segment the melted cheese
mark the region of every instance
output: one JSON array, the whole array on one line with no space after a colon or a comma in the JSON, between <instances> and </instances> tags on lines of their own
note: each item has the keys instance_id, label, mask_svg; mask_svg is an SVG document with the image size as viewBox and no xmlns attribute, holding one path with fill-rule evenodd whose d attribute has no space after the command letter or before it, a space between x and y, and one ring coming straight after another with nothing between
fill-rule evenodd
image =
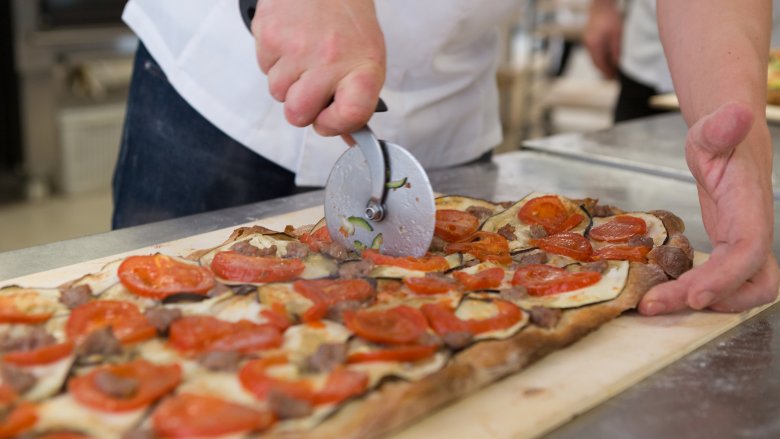
<instances>
[{"instance_id":1,"label":"melted cheese","mask_svg":"<svg viewBox=\"0 0 780 439\"><path fill-rule=\"evenodd\" d=\"M285 331L284 336L283 350L288 354L289 361L295 364L300 364L308 357L316 352L320 345L325 344L334 344L345 343L351 337L351 332L344 326L335 322L323 321L316 325L303 324L292 326Z\"/></svg>"},{"instance_id":2,"label":"melted cheese","mask_svg":"<svg viewBox=\"0 0 780 439\"><path fill-rule=\"evenodd\" d=\"M613 299L621 293L625 286L628 276L630 264L626 261L608 261L609 268L602 276L601 280L597 283L588 287L583 288L563 293L540 297L529 296L513 301L525 309L529 309L534 306L542 306L550 308L572 308L605 301Z\"/></svg>"},{"instance_id":3,"label":"melted cheese","mask_svg":"<svg viewBox=\"0 0 780 439\"><path fill-rule=\"evenodd\" d=\"M44 365L25 367L24 370L31 373L37 378L36 385L23 396L28 400L37 401L50 397L58 393L63 386L75 358L74 354L56 362Z\"/></svg>"},{"instance_id":4,"label":"melted cheese","mask_svg":"<svg viewBox=\"0 0 780 439\"><path fill-rule=\"evenodd\" d=\"M119 282L117 271L123 260L117 260L109 263L102 268L100 272L86 275L74 282L72 286L86 285L90 287L92 294L97 295Z\"/></svg>"},{"instance_id":5,"label":"melted cheese","mask_svg":"<svg viewBox=\"0 0 780 439\"><path fill-rule=\"evenodd\" d=\"M261 303L272 308L274 304L279 304L283 305L288 313L295 316L301 316L310 308L315 304L304 296L296 292L291 283L276 283L274 284L266 284L258 289L258 296Z\"/></svg>"},{"instance_id":6,"label":"melted cheese","mask_svg":"<svg viewBox=\"0 0 780 439\"><path fill-rule=\"evenodd\" d=\"M443 196L435 199L436 210L449 209L462 211L466 212L468 208L472 206L484 208L491 210L495 214L503 210L503 206L482 199L460 196Z\"/></svg>"},{"instance_id":7,"label":"melted cheese","mask_svg":"<svg viewBox=\"0 0 780 439\"><path fill-rule=\"evenodd\" d=\"M142 311L157 305L158 301L153 299L137 295L131 292L121 283L118 283L104 291L98 296L98 300L113 300L132 303L138 306Z\"/></svg>"},{"instance_id":8,"label":"melted cheese","mask_svg":"<svg viewBox=\"0 0 780 439\"><path fill-rule=\"evenodd\" d=\"M68 393L42 402L38 407L38 421L34 430L40 432L62 430L83 432L94 438L114 439L122 436L124 432L130 429L140 421L146 412L145 408L131 411L118 413L99 411L84 406L75 401Z\"/></svg>"},{"instance_id":9,"label":"melted cheese","mask_svg":"<svg viewBox=\"0 0 780 439\"><path fill-rule=\"evenodd\" d=\"M0 289L0 294L4 300L12 299L8 303L13 303L13 306L18 312L26 314L45 314L50 313L54 316L69 314L69 309L60 302L60 291L55 289L32 289L13 286Z\"/></svg>"},{"instance_id":10,"label":"melted cheese","mask_svg":"<svg viewBox=\"0 0 780 439\"><path fill-rule=\"evenodd\" d=\"M367 362L351 364L349 368L364 372L369 375L369 387L373 387L379 383L383 378L390 376L401 378L410 381L415 381L420 379L439 370L446 365L450 352L441 350L429 358L414 362L407 362L385 361ZM353 339L350 343L349 354L364 352L382 351L383 347L360 339Z\"/></svg>"}]
</instances>

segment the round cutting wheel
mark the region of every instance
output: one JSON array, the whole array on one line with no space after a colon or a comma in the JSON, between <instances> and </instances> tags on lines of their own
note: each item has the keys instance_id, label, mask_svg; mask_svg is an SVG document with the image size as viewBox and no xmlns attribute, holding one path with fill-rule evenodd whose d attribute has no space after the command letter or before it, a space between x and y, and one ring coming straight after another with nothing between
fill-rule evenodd
<instances>
[{"instance_id":1,"label":"round cutting wheel","mask_svg":"<svg viewBox=\"0 0 780 439\"><path fill-rule=\"evenodd\" d=\"M433 191L424 169L412 155L400 146L384 142L383 146L390 177L387 182L384 204L384 218L380 221L370 220L366 215L366 208L371 196L371 177L368 164L361 150L355 147L349 148L339 159L332 170L327 183L325 197L325 216L329 232L335 241L349 248L375 248L388 255L420 257L426 253L432 240L435 223L435 205Z\"/></svg>"}]
</instances>

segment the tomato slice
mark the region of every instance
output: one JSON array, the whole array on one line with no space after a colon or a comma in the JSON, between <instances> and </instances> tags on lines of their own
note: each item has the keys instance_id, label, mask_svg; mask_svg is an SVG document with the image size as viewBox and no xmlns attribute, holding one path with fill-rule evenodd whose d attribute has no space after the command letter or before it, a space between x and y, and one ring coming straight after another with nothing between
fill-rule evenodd
<instances>
[{"instance_id":1,"label":"tomato slice","mask_svg":"<svg viewBox=\"0 0 780 439\"><path fill-rule=\"evenodd\" d=\"M368 386L369 382L369 375L363 372L340 368L331 372L323 388L316 393L313 401L315 405L326 404L333 404L341 402L347 399L364 393Z\"/></svg>"},{"instance_id":2,"label":"tomato slice","mask_svg":"<svg viewBox=\"0 0 780 439\"><path fill-rule=\"evenodd\" d=\"M496 233L481 231L476 233L467 241L448 244L445 249L445 253L468 253L481 261L490 261L506 265L512 262L509 253L509 244L506 238Z\"/></svg>"},{"instance_id":3,"label":"tomato slice","mask_svg":"<svg viewBox=\"0 0 780 439\"><path fill-rule=\"evenodd\" d=\"M73 309L67 321L65 330L68 338L74 341L78 344L91 333L110 326L115 337L124 344L128 344L138 342L152 338L156 335L156 329L148 321L135 304L128 302L108 300L88 302Z\"/></svg>"},{"instance_id":4,"label":"tomato slice","mask_svg":"<svg viewBox=\"0 0 780 439\"><path fill-rule=\"evenodd\" d=\"M403 305L393 308L374 310L345 311L343 315L345 324L352 332L365 339L376 343L397 344L414 344L424 335L428 327L425 317L418 309Z\"/></svg>"},{"instance_id":5,"label":"tomato slice","mask_svg":"<svg viewBox=\"0 0 780 439\"><path fill-rule=\"evenodd\" d=\"M292 280L299 276L306 268L301 259L286 259L275 257L249 256L242 255L234 251L217 252L211 264L212 270L221 278L233 281L255 283L283 282Z\"/></svg>"},{"instance_id":6,"label":"tomato slice","mask_svg":"<svg viewBox=\"0 0 780 439\"><path fill-rule=\"evenodd\" d=\"M372 262L377 265L384 265L395 266L411 270L428 272L441 271L445 271L449 269L449 264L444 257L430 255L419 258L409 257L396 257L384 255L373 249L365 249L362 254L363 258Z\"/></svg>"},{"instance_id":7,"label":"tomato slice","mask_svg":"<svg viewBox=\"0 0 780 439\"><path fill-rule=\"evenodd\" d=\"M70 355L73 350L73 342L69 340L62 343L42 347L28 351L21 351L9 352L2 357L4 362L20 366L31 366L49 364L57 361Z\"/></svg>"},{"instance_id":8,"label":"tomato slice","mask_svg":"<svg viewBox=\"0 0 780 439\"><path fill-rule=\"evenodd\" d=\"M215 286L215 280L213 274L207 268L182 262L168 256L160 254L155 255L135 256L128 257L123 261L118 270L118 276L121 282L129 291L140 296L156 299L161 299L174 294L185 292L199 294L205 294Z\"/></svg>"},{"instance_id":9,"label":"tomato slice","mask_svg":"<svg viewBox=\"0 0 780 439\"><path fill-rule=\"evenodd\" d=\"M369 376L362 372L339 368L330 373L322 389L317 390L309 380L284 380L267 375L266 370L272 366L286 363L287 359L283 357L272 357L250 361L239 370L239 380L244 388L261 400L265 400L271 391L281 392L291 397L302 401L306 401L314 405L337 403L353 396L357 396L366 390L369 382Z\"/></svg>"},{"instance_id":10,"label":"tomato slice","mask_svg":"<svg viewBox=\"0 0 780 439\"><path fill-rule=\"evenodd\" d=\"M430 303L422 306L421 310L427 319L430 326L435 332L441 336L449 333L462 332L471 332L466 322L460 319L456 316L453 308L446 304L442 303Z\"/></svg>"},{"instance_id":11,"label":"tomato slice","mask_svg":"<svg viewBox=\"0 0 780 439\"><path fill-rule=\"evenodd\" d=\"M53 314L52 312L29 312L25 308L34 308L39 294L32 290L24 290L11 295L4 295L0 296L0 323L23 324L37 324L45 322L51 318Z\"/></svg>"},{"instance_id":12,"label":"tomato slice","mask_svg":"<svg viewBox=\"0 0 780 439\"><path fill-rule=\"evenodd\" d=\"M22 401L15 405L0 423L0 438L13 438L17 437L22 433L34 426L38 419L37 412L35 406L30 403Z\"/></svg>"},{"instance_id":13,"label":"tomato slice","mask_svg":"<svg viewBox=\"0 0 780 439\"><path fill-rule=\"evenodd\" d=\"M128 363L102 366L94 369L83 375L72 378L68 384L68 389L72 396L80 403L95 410L113 412L122 412L134 410L147 406L171 391L181 382L181 368L178 364L166 365L158 365L140 359ZM132 396L125 398L120 398L104 393L96 383L96 376L102 372L107 372L122 378L133 379L138 382L138 388Z\"/></svg>"},{"instance_id":14,"label":"tomato slice","mask_svg":"<svg viewBox=\"0 0 780 439\"><path fill-rule=\"evenodd\" d=\"M457 285L446 279L430 277L408 277L403 279L403 282L409 289L418 294L429 295L441 294L446 293L457 288Z\"/></svg>"},{"instance_id":15,"label":"tomato slice","mask_svg":"<svg viewBox=\"0 0 780 439\"><path fill-rule=\"evenodd\" d=\"M579 234L568 232L562 232L539 239L531 239L529 243L547 252L566 256L576 260L585 262L590 261L593 250L591 243L585 238Z\"/></svg>"},{"instance_id":16,"label":"tomato slice","mask_svg":"<svg viewBox=\"0 0 780 439\"><path fill-rule=\"evenodd\" d=\"M305 312L302 318L304 322L310 322L320 320L324 317L327 312L328 307L339 302L346 301L354 301L363 302L373 297L375 291L371 284L363 279L344 279L340 280L326 279L319 279L315 280L300 280L293 283L294 290L305 297L314 302L314 306Z\"/></svg>"},{"instance_id":17,"label":"tomato slice","mask_svg":"<svg viewBox=\"0 0 780 439\"><path fill-rule=\"evenodd\" d=\"M447 242L456 242L466 239L475 233L479 226L479 219L475 216L469 213L461 211L448 209L436 210L436 218L434 234Z\"/></svg>"},{"instance_id":18,"label":"tomato slice","mask_svg":"<svg viewBox=\"0 0 780 439\"><path fill-rule=\"evenodd\" d=\"M647 224L643 219L628 215L620 215L601 225L594 227L590 230L589 235L593 240L614 243L621 243L626 242L634 237L646 235L647 231Z\"/></svg>"},{"instance_id":19,"label":"tomato slice","mask_svg":"<svg viewBox=\"0 0 780 439\"><path fill-rule=\"evenodd\" d=\"M429 322L431 326L439 335L443 335L454 332L468 332L476 334L509 328L519 322L522 317L522 313L517 306L504 300L497 299L491 302L497 307L498 311L495 316L483 319L469 319L465 320L458 318L453 308L445 304L441 303L429 304L423 305L422 310Z\"/></svg>"},{"instance_id":20,"label":"tomato slice","mask_svg":"<svg viewBox=\"0 0 780 439\"><path fill-rule=\"evenodd\" d=\"M558 196L552 195L548 195L532 199L525 203L518 212L518 218L525 223L542 226L546 231L550 235L569 230L577 226L585 217L578 213L570 213Z\"/></svg>"},{"instance_id":21,"label":"tomato slice","mask_svg":"<svg viewBox=\"0 0 780 439\"><path fill-rule=\"evenodd\" d=\"M542 296L556 294L570 291L586 287L595 284L601 280L601 273L591 272L582 272L574 273L558 267L538 264L532 264L518 268L513 278L512 284L526 287L530 295L537 296Z\"/></svg>"},{"instance_id":22,"label":"tomato slice","mask_svg":"<svg viewBox=\"0 0 780 439\"><path fill-rule=\"evenodd\" d=\"M238 351L242 353L247 353L279 347L283 341L280 329L274 325L266 324L258 324L243 320L236 322L223 321L211 316L187 316L173 322L170 327L169 334L169 343L179 351L191 354L197 354L212 351Z\"/></svg>"},{"instance_id":23,"label":"tomato slice","mask_svg":"<svg viewBox=\"0 0 780 439\"><path fill-rule=\"evenodd\" d=\"M507 329L518 323L522 318L522 313L519 307L510 302L500 299L496 299L491 302L497 307L498 312L495 316L483 319L470 319L465 321L470 330L474 333L478 334L491 331Z\"/></svg>"},{"instance_id":24,"label":"tomato slice","mask_svg":"<svg viewBox=\"0 0 780 439\"><path fill-rule=\"evenodd\" d=\"M274 326L279 329L280 332L283 332L290 327L293 323L288 316L283 304L277 302L272 305L272 309L265 309L260 312L260 316L265 318L270 326Z\"/></svg>"},{"instance_id":25,"label":"tomato slice","mask_svg":"<svg viewBox=\"0 0 780 439\"><path fill-rule=\"evenodd\" d=\"M226 435L263 431L269 427L275 422L275 418L270 411L260 411L215 397L185 393L164 400L156 409L152 415L152 423L155 433L161 437L172 438L214 437Z\"/></svg>"},{"instance_id":26,"label":"tomato slice","mask_svg":"<svg viewBox=\"0 0 780 439\"><path fill-rule=\"evenodd\" d=\"M634 262L647 263L647 255L651 249L651 248L643 246L633 246L617 244L605 246L596 250L593 255L593 260L625 260Z\"/></svg>"},{"instance_id":27,"label":"tomato slice","mask_svg":"<svg viewBox=\"0 0 780 439\"><path fill-rule=\"evenodd\" d=\"M505 273L504 269L497 267L482 270L474 274L470 274L463 271L454 272L453 275L457 281L463 285L467 291L473 291L498 288L502 283Z\"/></svg>"},{"instance_id":28,"label":"tomato slice","mask_svg":"<svg viewBox=\"0 0 780 439\"><path fill-rule=\"evenodd\" d=\"M384 362L412 362L421 360L432 356L437 352L438 347L434 345L414 345L410 346L397 346L389 347L384 349L366 352L356 352L349 355L347 359L347 363Z\"/></svg>"},{"instance_id":29,"label":"tomato slice","mask_svg":"<svg viewBox=\"0 0 780 439\"><path fill-rule=\"evenodd\" d=\"M308 232L304 234L298 239L303 243L309 246L310 250L315 252L319 252L325 244L328 244L333 242L332 238L329 233L327 227L322 227L311 233Z\"/></svg>"}]
</instances>

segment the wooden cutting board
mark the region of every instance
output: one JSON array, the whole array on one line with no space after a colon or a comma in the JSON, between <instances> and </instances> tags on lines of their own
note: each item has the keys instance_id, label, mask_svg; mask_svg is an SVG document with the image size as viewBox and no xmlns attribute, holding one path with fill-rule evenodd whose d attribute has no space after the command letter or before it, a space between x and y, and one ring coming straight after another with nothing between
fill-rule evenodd
<instances>
[{"instance_id":1,"label":"wooden cutting board","mask_svg":"<svg viewBox=\"0 0 780 439\"><path fill-rule=\"evenodd\" d=\"M624 390L680 358L769 306L739 314L723 314L707 312L689 312L669 316L643 317L631 312L605 325L572 346L547 356L524 371L500 381L427 417L402 431L390 436L394 439L429 439L433 437L462 438L520 438L540 436ZM131 254L144 254L159 252L171 255L185 255L197 249L212 247L227 239L233 227L112 256L5 281L0 286L16 284L35 287L52 287L90 272L98 271L107 263ZM282 231L285 225L313 224L323 216L322 207L315 207L250 223L245 225L259 225ZM697 253L697 263L701 263L707 256Z\"/></svg>"}]
</instances>

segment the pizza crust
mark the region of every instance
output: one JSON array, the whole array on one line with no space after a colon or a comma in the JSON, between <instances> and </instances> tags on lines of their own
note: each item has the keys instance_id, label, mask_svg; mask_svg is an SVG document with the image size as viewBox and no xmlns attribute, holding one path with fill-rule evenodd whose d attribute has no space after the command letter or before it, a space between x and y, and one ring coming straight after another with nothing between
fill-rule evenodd
<instances>
[{"instance_id":1,"label":"pizza crust","mask_svg":"<svg viewBox=\"0 0 780 439\"><path fill-rule=\"evenodd\" d=\"M658 266L632 263L628 281L622 294L611 301L564 311L557 325L549 330L531 325L513 337L503 340L483 341L455 354L446 367L418 381L413 382L399 381L386 382L382 387L362 398L347 404L333 416L311 431L290 433L277 433L263 436L274 438L364 438L377 437L399 428L487 385L504 377L517 372L549 353L568 346L622 313L636 307L644 293L655 285L667 281L667 277Z\"/></svg>"}]
</instances>

